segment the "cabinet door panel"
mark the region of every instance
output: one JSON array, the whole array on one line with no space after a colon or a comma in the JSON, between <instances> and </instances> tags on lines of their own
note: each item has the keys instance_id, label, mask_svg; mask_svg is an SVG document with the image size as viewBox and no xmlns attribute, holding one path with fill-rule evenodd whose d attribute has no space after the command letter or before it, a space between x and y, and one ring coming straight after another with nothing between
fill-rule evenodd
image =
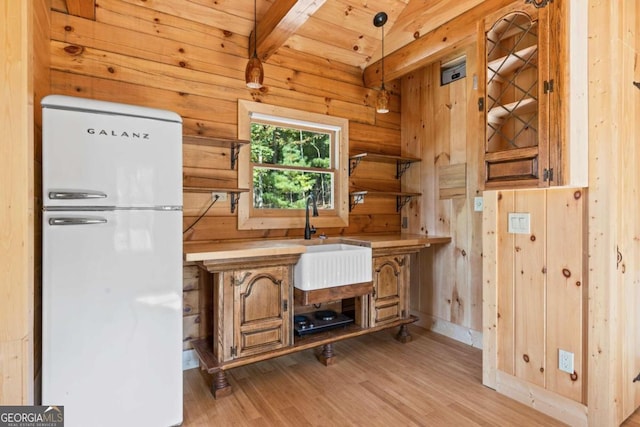
<instances>
[{"instance_id":1,"label":"cabinet door panel","mask_svg":"<svg viewBox=\"0 0 640 427\"><path fill-rule=\"evenodd\" d=\"M406 261L404 256L381 256L373 259L373 273L374 291L371 297L371 316L370 320L371 326L396 320L402 316L404 310L405 274L404 270Z\"/></svg>"},{"instance_id":2,"label":"cabinet door panel","mask_svg":"<svg viewBox=\"0 0 640 427\"><path fill-rule=\"evenodd\" d=\"M234 272L233 278L234 294L234 345L236 358L283 347L289 344L288 333L289 314L288 309L288 269L284 267L272 267L253 270L243 270Z\"/></svg>"},{"instance_id":3,"label":"cabinet door panel","mask_svg":"<svg viewBox=\"0 0 640 427\"><path fill-rule=\"evenodd\" d=\"M376 313L375 314L376 322L379 323L387 321L391 321L396 319L400 317L399 301L394 304L387 306L376 307L375 309Z\"/></svg>"}]
</instances>

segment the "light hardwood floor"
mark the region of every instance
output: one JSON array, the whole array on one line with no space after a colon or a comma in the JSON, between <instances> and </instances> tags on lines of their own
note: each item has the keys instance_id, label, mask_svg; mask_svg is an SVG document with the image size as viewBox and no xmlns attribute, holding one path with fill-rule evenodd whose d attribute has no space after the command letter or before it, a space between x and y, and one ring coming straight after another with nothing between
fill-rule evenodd
<instances>
[{"instance_id":1,"label":"light hardwood floor","mask_svg":"<svg viewBox=\"0 0 640 427\"><path fill-rule=\"evenodd\" d=\"M481 351L418 327L410 326L414 341L403 345L393 338L394 329L336 343L337 363L329 367L319 364L310 350L227 371L234 390L230 396L215 400L209 390L210 382L205 380L197 368L184 372L184 426L480 426L561 426L559 422L497 393L481 384ZM630 427L640 426L640 414L636 413L625 424Z\"/></svg>"}]
</instances>

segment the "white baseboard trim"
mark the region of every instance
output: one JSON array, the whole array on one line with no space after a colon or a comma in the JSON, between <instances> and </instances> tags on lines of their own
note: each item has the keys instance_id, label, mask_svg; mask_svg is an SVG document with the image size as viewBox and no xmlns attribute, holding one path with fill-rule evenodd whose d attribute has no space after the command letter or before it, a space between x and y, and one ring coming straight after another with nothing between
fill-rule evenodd
<instances>
[{"instance_id":1,"label":"white baseboard trim","mask_svg":"<svg viewBox=\"0 0 640 427\"><path fill-rule=\"evenodd\" d=\"M183 371L199 367L199 360L195 353L196 352L192 349L183 351L182 356L182 367Z\"/></svg>"},{"instance_id":2,"label":"white baseboard trim","mask_svg":"<svg viewBox=\"0 0 640 427\"><path fill-rule=\"evenodd\" d=\"M440 319L428 314L413 310L411 313L420 319L414 324L419 326L476 348L482 349L483 337L482 332L478 331Z\"/></svg>"}]
</instances>

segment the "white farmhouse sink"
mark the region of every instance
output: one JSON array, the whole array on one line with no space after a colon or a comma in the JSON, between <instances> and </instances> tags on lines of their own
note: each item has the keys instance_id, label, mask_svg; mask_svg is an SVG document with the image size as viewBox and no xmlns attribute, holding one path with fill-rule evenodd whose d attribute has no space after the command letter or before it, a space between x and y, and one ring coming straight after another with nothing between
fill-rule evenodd
<instances>
[{"instance_id":1,"label":"white farmhouse sink","mask_svg":"<svg viewBox=\"0 0 640 427\"><path fill-rule=\"evenodd\" d=\"M372 253L371 248L345 244L320 244L307 246L307 252L302 254L294 270L294 286L300 290L309 291L372 281Z\"/></svg>"}]
</instances>

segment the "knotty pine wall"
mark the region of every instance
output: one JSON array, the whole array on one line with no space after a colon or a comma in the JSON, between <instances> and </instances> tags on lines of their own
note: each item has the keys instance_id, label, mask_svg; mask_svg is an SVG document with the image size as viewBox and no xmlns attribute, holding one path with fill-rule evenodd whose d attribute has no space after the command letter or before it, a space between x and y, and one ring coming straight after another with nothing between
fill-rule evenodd
<instances>
[{"instance_id":1,"label":"knotty pine wall","mask_svg":"<svg viewBox=\"0 0 640 427\"><path fill-rule=\"evenodd\" d=\"M88 20L52 11L51 69L52 92L142 105L176 111L184 119L184 134L230 138L237 138L237 99L246 99L313 112L344 117L350 119L350 153L367 152L400 155L399 86L391 82L388 86L394 92L389 115L376 115L373 104L376 92L363 87L361 70L324 60L320 57L304 56L284 47L265 64L265 88L253 93L245 87L244 80L248 38L236 34L233 28L218 28L198 22L188 20L153 9L153 3L133 0L102 0L96 10L96 21ZM236 188L237 172L229 169L229 149L184 145L185 186L203 182L215 187ZM284 237L302 237L303 229L238 231L236 218L227 202L216 204L198 224L185 236L185 240L221 240ZM395 198L377 200L372 197L353 211L348 228L320 230L330 236L341 234L395 232L400 230L399 216L395 211ZM350 182L352 190L374 190L397 191L401 188L392 165L360 165ZM186 193L184 199L184 228L191 224L210 202L210 195ZM225 22L220 16L212 16L210 22ZM221 14L212 9L211 14Z\"/></svg>"},{"instance_id":2,"label":"knotty pine wall","mask_svg":"<svg viewBox=\"0 0 640 427\"><path fill-rule=\"evenodd\" d=\"M640 153L639 146L640 124L640 89L633 84L640 82L640 2L606 0L601 2L590 4L588 20L589 106L588 134L589 142L589 284L588 391L589 425L618 425L640 406L640 382L632 381L640 372L640 265L640 222L637 215L640 210Z\"/></svg>"},{"instance_id":3,"label":"knotty pine wall","mask_svg":"<svg viewBox=\"0 0 640 427\"><path fill-rule=\"evenodd\" d=\"M233 27L219 28L202 22L234 22L212 9L210 17L198 17L198 22L152 9L155 3L132 0L101 0L96 9L95 21L74 16L55 10L51 10L51 92L172 110L183 116L183 134L228 138L237 138L237 100L243 99L347 118L350 122L350 153L370 152L393 155L400 155L399 82L388 82L386 87L393 92L390 114L377 115L373 106L376 92L363 87L361 69L325 60L320 57L298 54L284 46L265 65L265 89L251 92L244 83L248 38L236 34ZM237 188L237 171L229 168L229 149L185 144L183 148L184 185ZM183 237L187 241L304 237L302 229L238 231L236 213L231 213L229 201L216 203L196 226ZM349 228L319 229L330 237L337 235L400 232L400 222L395 199L370 196L351 213ZM184 266L184 349L190 348L190 340L207 334L205 326L208 296L197 287L197 268ZM387 163L362 162L350 179L350 190L400 191L400 181L395 178L395 166ZM210 194L184 193L184 230L205 211L211 200Z\"/></svg>"},{"instance_id":4,"label":"knotty pine wall","mask_svg":"<svg viewBox=\"0 0 640 427\"><path fill-rule=\"evenodd\" d=\"M448 59L466 55L467 77L444 86L440 85L440 61L402 78L402 153L422 158L422 162L411 167L403 178L403 191L422 191L422 197L410 203L402 212L407 218L408 232L451 235L452 241L449 245L437 245L421 252L413 262L412 277L420 277L420 286L413 286L411 290L412 312L420 317L420 322L426 326L473 345L481 346L482 313L482 213L473 210L475 196L481 196L479 177L480 154L482 149L483 117L477 106L478 93L473 84L474 75L478 73L477 44L473 43L461 49ZM460 191L442 191L444 171L454 166L466 171L464 183Z\"/></svg>"},{"instance_id":5,"label":"knotty pine wall","mask_svg":"<svg viewBox=\"0 0 640 427\"><path fill-rule=\"evenodd\" d=\"M0 160L0 181L2 185L0 209L0 221L2 228L0 251L3 266L0 270L0 377L0 405L33 405L38 395L38 377L40 369L41 316L40 245L41 227L37 194L40 190L40 135L41 117L37 110L38 98L49 91L48 45L49 41L48 30L49 7L45 1L25 0L18 2L7 2L0 10L0 44L3 53L0 57L0 84L3 88L3 112L0 116L1 151Z\"/></svg>"}]
</instances>

